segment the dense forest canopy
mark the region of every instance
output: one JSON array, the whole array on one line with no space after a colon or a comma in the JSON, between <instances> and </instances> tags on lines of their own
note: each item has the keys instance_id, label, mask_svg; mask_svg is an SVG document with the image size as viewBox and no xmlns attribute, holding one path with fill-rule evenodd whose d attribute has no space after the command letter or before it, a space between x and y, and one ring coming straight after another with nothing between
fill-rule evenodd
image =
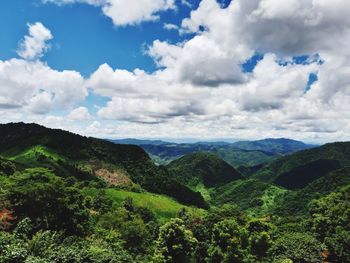
<instances>
[{"instance_id":1,"label":"dense forest canopy","mask_svg":"<svg viewBox=\"0 0 350 263\"><path fill-rule=\"evenodd\" d=\"M102 140L84 137L60 130L53 130L33 124L15 123L0 126L0 262L85 262L300 262L350 262L350 188L349 143L336 143L297 152L266 163L247 177L213 153L192 153L172 162L167 166L156 166L143 149L137 146L116 144Z\"/></svg>"}]
</instances>

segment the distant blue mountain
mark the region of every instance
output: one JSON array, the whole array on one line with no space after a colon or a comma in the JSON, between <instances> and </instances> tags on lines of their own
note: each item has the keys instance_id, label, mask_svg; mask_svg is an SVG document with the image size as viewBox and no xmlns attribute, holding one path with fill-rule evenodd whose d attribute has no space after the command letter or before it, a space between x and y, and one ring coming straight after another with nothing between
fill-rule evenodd
<instances>
[{"instance_id":1,"label":"distant blue mountain","mask_svg":"<svg viewBox=\"0 0 350 263\"><path fill-rule=\"evenodd\" d=\"M319 145L312 145L303 143L303 142L290 139L282 138L268 138L263 140L251 141L241 141L233 143L232 145L240 149L249 150L259 150L275 154L279 154L284 155L293 153L302 150L316 147Z\"/></svg>"},{"instance_id":2,"label":"distant blue mountain","mask_svg":"<svg viewBox=\"0 0 350 263\"><path fill-rule=\"evenodd\" d=\"M139 145L159 145L170 144L172 143L160 140L145 140L139 139L127 138L125 139L109 140L117 144L124 144Z\"/></svg>"},{"instance_id":3,"label":"distant blue mountain","mask_svg":"<svg viewBox=\"0 0 350 263\"><path fill-rule=\"evenodd\" d=\"M200 152L207 152L215 154L236 168L242 166L246 167L260 165L268 162L277 158L277 157L287 155L302 150L315 147L315 145L306 144L300 141L282 138L276 139L272 139L268 139L253 141L242 141L233 143L222 141L204 141L192 143L178 143L159 140L149 140L129 139L113 140L114 143L125 144L133 144L141 147L159 164L166 164L185 155Z\"/></svg>"}]
</instances>

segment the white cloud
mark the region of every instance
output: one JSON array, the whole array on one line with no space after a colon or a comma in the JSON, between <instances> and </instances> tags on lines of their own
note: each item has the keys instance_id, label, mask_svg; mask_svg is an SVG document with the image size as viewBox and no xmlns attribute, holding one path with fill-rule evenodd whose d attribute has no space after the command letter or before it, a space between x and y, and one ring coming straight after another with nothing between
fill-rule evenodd
<instances>
[{"instance_id":1,"label":"white cloud","mask_svg":"<svg viewBox=\"0 0 350 263\"><path fill-rule=\"evenodd\" d=\"M49 111L67 108L69 108L81 101L87 96L87 90L84 84L84 80L80 73L73 71L57 71L52 69L44 63L39 61L29 61L18 59L12 59L5 61L0 61L0 101L1 107L5 107L9 108L13 107L22 108L35 113L48 113Z\"/></svg>"},{"instance_id":2,"label":"white cloud","mask_svg":"<svg viewBox=\"0 0 350 263\"><path fill-rule=\"evenodd\" d=\"M113 129L116 135L168 137L195 137L238 138L289 137L316 141L325 140L336 140L348 138L350 114L350 83L348 79L350 64L350 52L346 47L350 39L350 21L345 14L350 9L346 1L310 1L294 0L281 5L279 0L235 0L226 8L221 8L215 0L202 0L197 10L191 11L191 17L182 21L182 32L193 32L197 34L185 42L173 44L156 40L149 49L148 53L160 68L151 74L138 69L131 72L112 68L106 64L101 66L89 79L88 84L98 94L111 97L111 101L99 111L99 118L103 119L123 121ZM267 53L251 73L243 73L239 66L258 51ZM325 63L297 64L292 61L292 56L319 54ZM305 90L310 73L317 73L319 80L312 85L309 91ZM288 61L282 66L281 61Z\"/></svg>"},{"instance_id":3,"label":"white cloud","mask_svg":"<svg viewBox=\"0 0 350 263\"><path fill-rule=\"evenodd\" d=\"M189 0L181 0L181 4L186 6L190 8L192 8L192 5Z\"/></svg>"},{"instance_id":4,"label":"white cloud","mask_svg":"<svg viewBox=\"0 0 350 263\"><path fill-rule=\"evenodd\" d=\"M168 23L164 23L163 26L164 29L169 30L178 30L179 28L180 27L174 24Z\"/></svg>"},{"instance_id":5,"label":"white cloud","mask_svg":"<svg viewBox=\"0 0 350 263\"><path fill-rule=\"evenodd\" d=\"M89 135L104 137L178 137L255 139L265 137L289 137L317 142L349 139L350 127L350 51L347 46L350 41L350 6L346 0L324 1L292 0L282 4L280 0L236 0L224 9L214 0L202 0L198 8L192 11L190 17L183 20L179 32L195 33L184 42L177 43L155 40L147 51L159 68L150 74L140 68L130 71L113 68L104 63L85 81L78 72L52 70L44 62L15 59L0 62L0 114L9 110L15 112L12 119L22 119L18 110L29 114L24 117L51 126L62 127ZM54 2L62 4L82 2L101 7L104 13L112 18L117 25L133 24L156 18L158 11L173 9L173 1L153 1L150 9L145 8L141 13L135 9L130 13L126 12L122 4L116 9L117 1L83 0L62 0ZM106 105L99 108L97 115L91 116L86 108L74 108L87 94L86 87L90 87L95 94L110 98ZM257 52L266 54L251 73L243 73L240 65ZM320 56L324 63L311 59L305 64L296 64L291 57L301 55ZM73 109L66 117L50 116L54 109L66 108ZM318 79L309 90L305 90L310 73L317 73ZM102 6L109 2L110 13L106 13ZM48 113L44 119L39 118L37 113ZM85 123L86 127L82 130L78 123ZM117 14L122 11L125 16Z\"/></svg>"},{"instance_id":6,"label":"white cloud","mask_svg":"<svg viewBox=\"0 0 350 263\"><path fill-rule=\"evenodd\" d=\"M76 108L69 113L67 117L69 120L76 121L83 121L90 120L92 117L89 112L89 110L85 107L80 107Z\"/></svg>"},{"instance_id":7,"label":"white cloud","mask_svg":"<svg viewBox=\"0 0 350 263\"><path fill-rule=\"evenodd\" d=\"M51 68L44 62L38 60L48 48L47 41L53 38L50 30L44 27L42 23L38 22L34 24L28 24L29 29L29 33L21 43L18 53L23 59L18 59L14 58L4 61L0 60L0 109L16 110L17 114L22 114L23 117L46 114L55 111L69 110L85 99L88 93L85 85L85 81L79 72L70 70L58 71ZM14 114L12 110L11 115Z\"/></svg>"},{"instance_id":8,"label":"white cloud","mask_svg":"<svg viewBox=\"0 0 350 263\"><path fill-rule=\"evenodd\" d=\"M32 60L42 57L45 52L49 49L49 45L45 42L52 39L53 37L50 30L45 27L41 22L37 22L34 24L28 24L29 32L20 43L19 49L17 51L18 55L24 59Z\"/></svg>"},{"instance_id":9,"label":"white cloud","mask_svg":"<svg viewBox=\"0 0 350 263\"><path fill-rule=\"evenodd\" d=\"M130 1L126 0L43 0L44 3L54 3L60 5L70 4L77 3L83 3L101 7L103 14L112 19L113 23L117 26L135 25L145 21L154 21L159 19L159 13L169 10L176 9L174 0L134 0Z\"/></svg>"}]
</instances>

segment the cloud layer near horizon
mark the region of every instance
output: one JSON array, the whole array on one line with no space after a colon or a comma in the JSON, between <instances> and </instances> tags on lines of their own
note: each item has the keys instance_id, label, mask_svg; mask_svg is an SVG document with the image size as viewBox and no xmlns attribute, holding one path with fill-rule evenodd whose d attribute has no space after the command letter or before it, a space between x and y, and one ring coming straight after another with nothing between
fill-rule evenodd
<instances>
[{"instance_id":1,"label":"cloud layer near horizon","mask_svg":"<svg viewBox=\"0 0 350 263\"><path fill-rule=\"evenodd\" d=\"M155 40L146 53L157 63L158 69L150 74L139 68L132 71L115 69L104 63L89 77L84 79L77 71L56 71L40 60L41 54L47 50L47 41L53 37L48 29L39 31L47 34L32 33L34 25L29 25L29 33L20 46L19 53L23 59L0 60L0 82L4 88L0 91L0 111L16 110L17 114L11 120L21 119L24 114L28 121L37 121L52 127L61 127L89 135L105 137L153 137L236 138L287 137L315 141L349 140L350 127L350 51L347 47L350 39L350 6L346 0L325 1L291 0L283 3L279 0L236 0L224 9L214 0L202 0L198 8L192 11L190 17L184 19L178 29L183 34L189 33L194 35L186 42L172 43ZM110 16L116 25L141 23L161 10L174 8L174 1L158 1L159 5L145 15L129 20L117 14ZM85 107L78 106L87 96L88 89L94 94L109 98L108 104L98 109L96 115L92 116ZM133 10L132 1L66 0L45 0L62 4L82 2L103 7L106 2L111 9L116 3L123 3ZM242 65L256 53L265 54L251 72L243 72ZM70 109L67 117L53 116L53 110ZM317 74L317 81L307 88L310 74ZM308 56L302 63L296 63L295 56ZM46 114L42 118L37 113ZM83 133L80 124L85 126Z\"/></svg>"}]
</instances>

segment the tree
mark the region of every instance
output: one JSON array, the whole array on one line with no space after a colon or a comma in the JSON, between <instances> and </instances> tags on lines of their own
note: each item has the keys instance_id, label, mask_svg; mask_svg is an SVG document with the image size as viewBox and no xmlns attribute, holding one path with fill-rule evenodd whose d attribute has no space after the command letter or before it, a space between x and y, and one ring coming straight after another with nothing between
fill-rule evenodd
<instances>
[{"instance_id":1,"label":"tree","mask_svg":"<svg viewBox=\"0 0 350 263\"><path fill-rule=\"evenodd\" d=\"M125 248L132 252L137 254L141 253L145 253L148 250L149 246L149 242L151 238L151 236L146 226L141 218L136 218L134 219L123 223L120 229L121 236L122 238L125 242L124 244Z\"/></svg>"},{"instance_id":2,"label":"tree","mask_svg":"<svg viewBox=\"0 0 350 263\"><path fill-rule=\"evenodd\" d=\"M186 229L183 220L177 218L172 220L161 227L156 246L156 250L154 258L156 262L189 262L192 256L192 254L197 244L197 240L193 236L191 231Z\"/></svg>"},{"instance_id":3,"label":"tree","mask_svg":"<svg viewBox=\"0 0 350 263\"><path fill-rule=\"evenodd\" d=\"M6 186L6 190L5 198L10 204L10 209L14 210L14 215L20 220L26 217L30 218L33 223L34 231L40 229L60 230L64 231L68 234L72 234L81 235L87 231L88 223L88 213L83 204L83 197L77 188L66 185L64 179L56 176L47 169L39 168L29 169L22 172L17 172L12 176L10 181Z\"/></svg>"},{"instance_id":4,"label":"tree","mask_svg":"<svg viewBox=\"0 0 350 263\"><path fill-rule=\"evenodd\" d=\"M272 254L275 261L291 260L294 262L302 262L315 263L322 262L323 259L322 254L325 248L318 240L309 233L286 232L277 238L272 249Z\"/></svg>"},{"instance_id":5,"label":"tree","mask_svg":"<svg viewBox=\"0 0 350 263\"><path fill-rule=\"evenodd\" d=\"M269 232L272 228L271 224L265 221L258 219L253 219L249 221L247 226L247 230L249 234L249 241L252 254L258 258L259 260L267 256L268 252L272 245L272 240L270 235Z\"/></svg>"},{"instance_id":6,"label":"tree","mask_svg":"<svg viewBox=\"0 0 350 263\"><path fill-rule=\"evenodd\" d=\"M236 220L232 219L226 219L215 224L213 229L212 240L209 250L209 257L211 262L243 262L246 256L246 251L248 244L247 232L238 224Z\"/></svg>"},{"instance_id":7,"label":"tree","mask_svg":"<svg viewBox=\"0 0 350 263\"><path fill-rule=\"evenodd\" d=\"M336 193L332 193L324 197L310 203L309 209L312 219L312 225L314 230L321 241L324 241L327 246L329 253L329 259L334 261L343 262L350 262L350 249L349 251L350 243L350 223L350 186L348 186Z\"/></svg>"}]
</instances>

